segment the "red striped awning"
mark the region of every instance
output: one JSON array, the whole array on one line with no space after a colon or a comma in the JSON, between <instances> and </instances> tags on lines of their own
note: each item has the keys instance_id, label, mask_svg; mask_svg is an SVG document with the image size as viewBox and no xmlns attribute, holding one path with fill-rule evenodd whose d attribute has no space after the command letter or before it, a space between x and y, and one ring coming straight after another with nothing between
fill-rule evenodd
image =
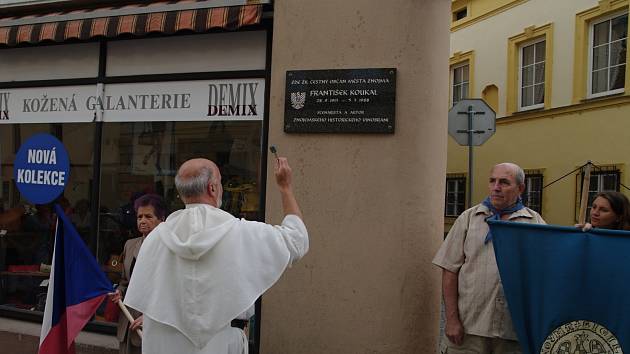
<instances>
[{"instance_id":1,"label":"red striped awning","mask_svg":"<svg viewBox=\"0 0 630 354\"><path fill-rule=\"evenodd\" d=\"M34 44L46 41L61 42L72 39L86 40L98 37L112 38L125 34L141 36L151 33L173 34L179 31L189 31L201 33L214 29L235 30L245 26L260 24L262 15L262 8L261 4L207 8L199 8L170 11L155 11L165 5L171 6L175 3L195 3L189 0L184 0L179 2L169 1L163 1L140 5L130 5L118 8L102 8L86 10L79 10L61 13L50 13L19 18L0 18L0 46L13 46L24 43ZM25 23L6 26L2 26L2 22ZM115 13L134 13L119 16ZM69 20L54 20L60 18L69 18Z\"/></svg>"}]
</instances>

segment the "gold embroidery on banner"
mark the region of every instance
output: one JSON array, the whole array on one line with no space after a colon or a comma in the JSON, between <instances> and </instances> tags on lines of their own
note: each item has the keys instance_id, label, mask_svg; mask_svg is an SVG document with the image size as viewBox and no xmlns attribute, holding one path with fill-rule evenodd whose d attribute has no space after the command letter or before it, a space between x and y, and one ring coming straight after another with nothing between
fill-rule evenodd
<instances>
[{"instance_id":1,"label":"gold embroidery on banner","mask_svg":"<svg viewBox=\"0 0 630 354\"><path fill-rule=\"evenodd\" d=\"M566 323L558 327L549 334L541 347L540 354L571 354L575 353L586 354L597 354L601 353L612 354L623 354L620 344L614 334L602 325L586 320L579 320Z\"/></svg>"}]
</instances>

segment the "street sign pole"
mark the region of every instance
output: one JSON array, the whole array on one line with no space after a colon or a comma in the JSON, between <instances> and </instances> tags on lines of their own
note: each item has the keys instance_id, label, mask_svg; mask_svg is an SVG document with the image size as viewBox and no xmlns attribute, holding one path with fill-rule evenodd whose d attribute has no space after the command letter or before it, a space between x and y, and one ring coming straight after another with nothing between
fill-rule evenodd
<instances>
[{"instance_id":1,"label":"street sign pole","mask_svg":"<svg viewBox=\"0 0 630 354\"><path fill-rule=\"evenodd\" d=\"M468 146L468 193L467 208L472 206L474 182L473 168L474 164L473 147L481 145L495 133L496 121L496 114L493 109L489 106L481 99L466 99L458 101L449 111L448 122L448 130L449 134L459 145ZM462 119L464 114L467 115L466 119Z\"/></svg>"},{"instance_id":2,"label":"street sign pole","mask_svg":"<svg viewBox=\"0 0 630 354\"><path fill-rule=\"evenodd\" d=\"M475 111L473 106L469 104L467 111L458 111L457 114L466 114L468 119L467 130L457 130L458 133L468 133L468 196L467 208L472 207L473 183L473 138L474 134L481 134L485 133L485 130L477 130L473 129L473 119L474 115L485 115L485 111Z\"/></svg>"},{"instance_id":3,"label":"street sign pole","mask_svg":"<svg viewBox=\"0 0 630 354\"><path fill-rule=\"evenodd\" d=\"M473 139L473 116L474 114L473 107L469 105L467 113L468 117L468 174L469 188L467 205L467 209L472 208L473 185L474 187L473 180L474 175L473 172L473 147L472 143Z\"/></svg>"}]
</instances>

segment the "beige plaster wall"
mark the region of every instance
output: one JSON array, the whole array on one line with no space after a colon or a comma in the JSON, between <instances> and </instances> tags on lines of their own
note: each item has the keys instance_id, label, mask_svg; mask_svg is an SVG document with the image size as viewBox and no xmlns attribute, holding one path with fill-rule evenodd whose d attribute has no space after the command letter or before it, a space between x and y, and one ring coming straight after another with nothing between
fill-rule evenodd
<instances>
[{"instance_id":1,"label":"beige plaster wall","mask_svg":"<svg viewBox=\"0 0 630 354\"><path fill-rule=\"evenodd\" d=\"M470 98L478 98L482 95L481 91L488 85L493 84L498 87L499 95L499 109L496 117L506 116L506 94L508 39L523 32L527 27L534 26L538 27L553 23L553 53L548 53L547 56L553 56L551 106L556 107L571 105L573 86L573 67L576 14L598 5L598 0L529 0L515 7L475 24L453 32L450 39L451 47L451 54L459 51L464 52L474 50L475 64L474 71L475 83L470 92ZM505 1L495 0L495 7L502 5ZM489 6L492 1L483 1Z\"/></svg>"},{"instance_id":2,"label":"beige plaster wall","mask_svg":"<svg viewBox=\"0 0 630 354\"><path fill-rule=\"evenodd\" d=\"M286 155L293 166L296 192L310 233L311 250L302 261L287 271L281 280L263 297L261 353L327 353L433 353L437 344L440 296L440 273L431 264L431 260L442 239L448 103L448 70L450 2L441 0L344 1L328 0L276 0L274 7L274 19L269 142L278 146L281 155ZM373 68L397 67L396 130L394 135L338 134L287 134L283 133L285 78L287 70L354 68ZM281 207L270 164L267 194L267 217L270 222L281 221Z\"/></svg>"}]
</instances>

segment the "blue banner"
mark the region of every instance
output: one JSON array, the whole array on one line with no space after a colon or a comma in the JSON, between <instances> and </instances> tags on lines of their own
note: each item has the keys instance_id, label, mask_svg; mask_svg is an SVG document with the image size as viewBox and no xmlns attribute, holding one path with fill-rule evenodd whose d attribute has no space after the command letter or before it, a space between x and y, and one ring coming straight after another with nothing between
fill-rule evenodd
<instances>
[{"instance_id":1,"label":"blue banner","mask_svg":"<svg viewBox=\"0 0 630 354\"><path fill-rule=\"evenodd\" d=\"M563 354L630 353L630 232L610 230L598 230L583 232L576 228L497 221L489 221L499 272L514 325L524 353Z\"/></svg>"}]
</instances>

